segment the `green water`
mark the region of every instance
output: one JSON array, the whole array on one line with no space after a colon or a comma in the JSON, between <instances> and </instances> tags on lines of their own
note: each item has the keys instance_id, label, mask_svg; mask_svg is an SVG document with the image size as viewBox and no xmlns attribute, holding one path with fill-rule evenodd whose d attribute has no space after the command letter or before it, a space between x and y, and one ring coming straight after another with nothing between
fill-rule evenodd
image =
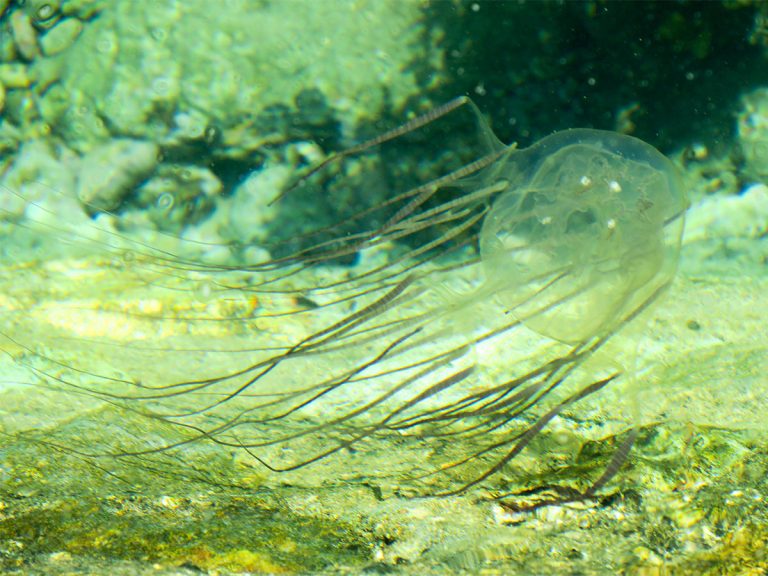
<instances>
[{"instance_id":1,"label":"green water","mask_svg":"<svg viewBox=\"0 0 768 576\"><path fill-rule=\"evenodd\" d=\"M227 0L215 9L203 1L0 1L0 512L0 571L11 574L378 573L429 574L750 574L766 570L766 458L768 193L761 168L768 139L768 104L757 87L768 84L761 5L467 2ZM458 103L431 117L416 116L448 101ZM450 100L467 92L480 107ZM379 136L365 151L349 148Z\"/></svg>"}]
</instances>

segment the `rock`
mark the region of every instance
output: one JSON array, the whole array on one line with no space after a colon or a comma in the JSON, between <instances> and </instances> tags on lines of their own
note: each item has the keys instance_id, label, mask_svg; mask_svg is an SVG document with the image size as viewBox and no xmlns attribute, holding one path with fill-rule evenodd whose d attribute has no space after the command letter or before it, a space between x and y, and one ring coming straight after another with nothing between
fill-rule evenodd
<instances>
[{"instance_id":1,"label":"rock","mask_svg":"<svg viewBox=\"0 0 768 576\"><path fill-rule=\"evenodd\" d=\"M60 22L41 38L41 45L43 52L46 56L50 56L58 54L70 47L76 41L83 29L83 25L81 21L75 18L68 18Z\"/></svg>"},{"instance_id":2,"label":"rock","mask_svg":"<svg viewBox=\"0 0 768 576\"><path fill-rule=\"evenodd\" d=\"M17 50L13 39L11 35L5 31L6 25L3 19L2 15L0 15L0 24L2 31L0 34L0 62L13 62L17 57Z\"/></svg>"},{"instance_id":3,"label":"rock","mask_svg":"<svg viewBox=\"0 0 768 576\"><path fill-rule=\"evenodd\" d=\"M209 126L207 117L199 111L192 110L189 112L181 112L174 115L173 122L175 126L169 136L168 141L172 143L205 140Z\"/></svg>"},{"instance_id":4,"label":"rock","mask_svg":"<svg viewBox=\"0 0 768 576\"><path fill-rule=\"evenodd\" d=\"M157 170L155 175L137 189L133 204L141 208L157 229L179 234L187 224L195 223L208 216L215 206L214 198L222 191L222 183L209 169L193 165L180 165L162 164Z\"/></svg>"},{"instance_id":5,"label":"rock","mask_svg":"<svg viewBox=\"0 0 768 576\"><path fill-rule=\"evenodd\" d=\"M738 131L739 141L745 161L745 167L744 171L748 177L756 179L768 184L768 88L760 88L743 97L743 110L738 119Z\"/></svg>"},{"instance_id":6,"label":"rock","mask_svg":"<svg viewBox=\"0 0 768 576\"><path fill-rule=\"evenodd\" d=\"M13 162L0 180L2 191L0 195L0 220L14 220L22 216L33 204L50 208L67 205L67 219L71 222L72 215L77 211L82 212L76 205L74 198L74 171L75 159L72 152L62 147L54 147L50 142L41 139L24 141L15 153Z\"/></svg>"},{"instance_id":7,"label":"rock","mask_svg":"<svg viewBox=\"0 0 768 576\"><path fill-rule=\"evenodd\" d=\"M93 149L82 158L80 171L78 177L77 196L89 212L108 211L115 210L129 193L150 176L157 166L159 151L157 146L150 142L126 139L119 139Z\"/></svg>"},{"instance_id":8,"label":"rock","mask_svg":"<svg viewBox=\"0 0 768 576\"><path fill-rule=\"evenodd\" d=\"M51 87L58 82L61 76L63 62L60 58L41 58L36 61L33 72L34 78L34 89L37 94L44 93Z\"/></svg>"},{"instance_id":9,"label":"rock","mask_svg":"<svg viewBox=\"0 0 768 576\"><path fill-rule=\"evenodd\" d=\"M30 86L31 80L28 74L26 66L20 63L4 63L0 65L0 82L4 84L6 88L14 89L21 88L26 88Z\"/></svg>"},{"instance_id":10,"label":"rock","mask_svg":"<svg viewBox=\"0 0 768 576\"><path fill-rule=\"evenodd\" d=\"M741 194L733 196L710 196L690 208L686 217L686 226L684 243L688 244L705 240L735 238L758 238L765 234L768 229L768 186L761 184L755 184L744 190Z\"/></svg>"},{"instance_id":11,"label":"rock","mask_svg":"<svg viewBox=\"0 0 768 576\"><path fill-rule=\"evenodd\" d=\"M19 53L24 60L31 61L40 55L40 51L37 40L37 34L28 15L24 12L16 10L12 13L10 19L10 24L15 43Z\"/></svg>"}]
</instances>

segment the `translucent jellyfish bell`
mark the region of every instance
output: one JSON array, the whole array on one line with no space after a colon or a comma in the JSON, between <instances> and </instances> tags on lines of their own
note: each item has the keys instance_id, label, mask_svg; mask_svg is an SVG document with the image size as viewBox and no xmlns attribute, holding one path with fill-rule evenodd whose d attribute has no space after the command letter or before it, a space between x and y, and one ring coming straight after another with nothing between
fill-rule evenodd
<instances>
[{"instance_id":1,"label":"translucent jellyfish bell","mask_svg":"<svg viewBox=\"0 0 768 576\"><path fill-rule=\"evenodd\" d=\"M489 288L496 298L527 326L541 334L567 343L576 343L616 328L645 302L670 282L676 270L687 199L676 167L653 147L636 138L606 131L576 129L556 133L508 157L505 166L498 168L498 177L508 179L509 187L496 199L483 224L479 241Z\"/></svg>"}]
</instances>

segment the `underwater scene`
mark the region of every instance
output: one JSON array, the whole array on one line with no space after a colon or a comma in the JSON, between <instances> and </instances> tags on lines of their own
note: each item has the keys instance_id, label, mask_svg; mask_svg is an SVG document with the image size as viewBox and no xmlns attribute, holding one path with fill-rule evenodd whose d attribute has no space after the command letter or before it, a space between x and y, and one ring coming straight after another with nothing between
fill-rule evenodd
<instances>
[{"instance_id":1,"label":"underwater scene","mask_svg":"<svg viewBox=\"0 0 768 576\"><path fill-rule=\"evenodd\" d=\"M765 575L768 568L768 4L746 0L651 2L549 2L451 0L0 0L0 573L46 575L404 574Z\"/></svg>"}]
</instances>

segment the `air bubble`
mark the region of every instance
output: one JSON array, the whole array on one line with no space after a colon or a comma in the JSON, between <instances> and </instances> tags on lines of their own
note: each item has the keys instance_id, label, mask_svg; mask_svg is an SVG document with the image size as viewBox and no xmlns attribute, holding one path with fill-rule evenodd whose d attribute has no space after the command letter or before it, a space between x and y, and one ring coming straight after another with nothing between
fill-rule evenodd
<instances>
[{"instance_id":1,"label":"air bubble","mask_svg":"<svg viewBox=\"0 0 768 576\"><path fill-rule=\"evenodd\" d=\"M169 211L173 207L175 200L174 195L169 192L164 192L157 197L156 204L157 208L164 211Z\"/></svg>"}]
</instances>

